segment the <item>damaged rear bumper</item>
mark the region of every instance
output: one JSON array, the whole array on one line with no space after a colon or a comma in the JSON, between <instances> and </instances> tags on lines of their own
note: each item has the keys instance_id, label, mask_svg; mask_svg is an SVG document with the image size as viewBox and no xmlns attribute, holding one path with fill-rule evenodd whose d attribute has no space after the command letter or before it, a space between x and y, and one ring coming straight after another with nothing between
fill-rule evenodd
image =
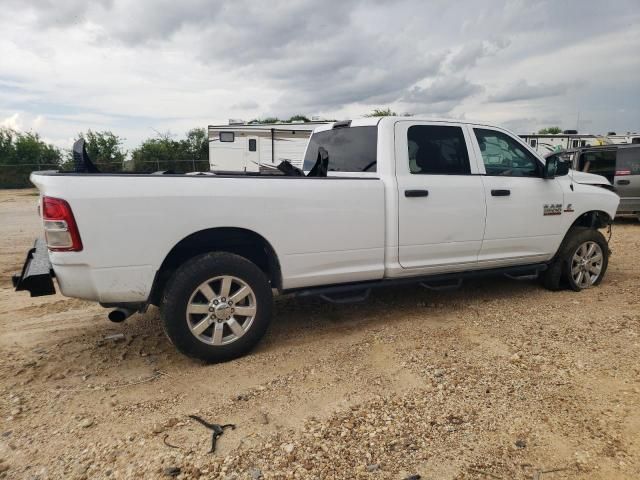
<instances>
[{"instance_id":1,"label":"damaged rear bumper","mask_svg":"<svg viewBox=\"0 0 640 480\"><path fill-rule=\"evenodd\" d=\"M34 247L29 250L23 267L21 273L12 276L12 281L16 291L29 291L32 297L48 295L52 295L56 293L53 281L54 274L50 261L46 244L42 238L35 240Z\"/></svg>"}]
</instances>

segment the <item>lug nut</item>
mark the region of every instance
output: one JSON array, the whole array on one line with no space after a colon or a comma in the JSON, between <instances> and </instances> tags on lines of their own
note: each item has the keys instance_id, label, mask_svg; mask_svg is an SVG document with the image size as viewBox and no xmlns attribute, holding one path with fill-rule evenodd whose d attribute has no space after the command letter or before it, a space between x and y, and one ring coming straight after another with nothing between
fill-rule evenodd
<instances>
[{"instance_id":1,"label":"lug nut","mask_svg":"<svg viewBox=\"0 0 640 480\"><path fill-rule=\"evenodd\" d=\"M218 305L218 300L215 300L213 301L214 305Z\"/></svg>"},{"instance_id":2,"label":"lug nut","mask_svg":"<svg viewBox=\"0 0 640 480\"><path fill-rule=\"evenodd\" d=\"M223 296L221 299L222 302L225 302L226 300L225 296L224 298Z\"/></svg>"}]
</instances>

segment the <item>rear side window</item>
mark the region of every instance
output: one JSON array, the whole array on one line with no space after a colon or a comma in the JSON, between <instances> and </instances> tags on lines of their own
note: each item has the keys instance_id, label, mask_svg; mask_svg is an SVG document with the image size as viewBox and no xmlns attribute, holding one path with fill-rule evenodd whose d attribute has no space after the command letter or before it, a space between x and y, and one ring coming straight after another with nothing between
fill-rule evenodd
<instances>
[{"instance_id":1,"label":"rear side window","mask_svg":"<svg viewBox=\"0 0 640 480\"><path fill-rule=\"evenodd\" d=\"M410 172L414 174L428 174L459 175L470 174L469 158L462 129L458 127L448 126L414 125L409 128L407 134Z\"/></svg>"},{"instance_id":2,"label":"rear side window","mask_svg":"<svg viewBox=\"0 0 640 480\"><path fill-rule=\"evenodd\" d=\"M319 160L319 148L324 148L328 154L328 171L343 172L376 172L377 154L377 126L367 126L365 127L352 127L340 128L314 133L310 138L303 165L303 170L311 171Z\"/></svg>"},{"instance_id":3,"label":"rear side window","mask_svg":"<svg viewBox=\"0 0 640 480\"><path fill-rule=\"evenodd\" d=\"M617 175L640 175L640 147L634 148L622 148L618 150L616 172Z\"/></svg>"},{"instance_id":4,"label":"rear side window","mask_svg":"<svg viewBox=\"0 0 640 480\"><path fill-rule=\"evenodd\" d=\"M579 171L601 175L612 181L616 170L616 150L602 150L598 151L585 152L580 155L578 167Z\"/></svg>"},{"instance_id":5,"label":"rear side window","mask_svg":"<svg viewBox=\"0 0 640 480\"><path fill-rule=\"evenodd\" d=\"M501 132L487 129L473 129L478 142L481 152L485 169L487 175L494 176L535 177L540 176L541 170L541 165L534 156L523 146L513 138Z\"/></svg>"}]
</instances>

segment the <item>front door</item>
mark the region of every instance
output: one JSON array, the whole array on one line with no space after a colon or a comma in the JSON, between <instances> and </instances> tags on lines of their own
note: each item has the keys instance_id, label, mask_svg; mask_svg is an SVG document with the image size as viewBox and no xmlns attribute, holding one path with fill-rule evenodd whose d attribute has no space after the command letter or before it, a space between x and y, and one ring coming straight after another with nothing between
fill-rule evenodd
<instances>
[{"instance_id":1,"label":"front door","mask_svg":"<svg viewBox=\"0 0 640 480\"><path fill-rule=\"evenodd\" d=\"M461 269L475 267L481 245L485 223L485 202L482 182L477 165L468 150L468 135L462 125L453 123L402 121L395 126L396 170L398 193L398 248L399 262L403 268L432 271L457 265Z\"/></svg>"},{"instance_id":2,"label":"front door","mask_svg":"<svg viewBox=\"0 0 640 480\"><path fill-rule=\"evenodd\" d=\"M478 258L479 264L520 264L548 259L554 254L560 242L563 229L562 215L564 195L558 180L542 178L543 163L519 140L504 131L481 126L469 126L469 134L473 139L473 148L477 157L482 160L481 168L484 168L483 180L487 211L485 232L481 250Z\"/></svg>"}]
</instances>

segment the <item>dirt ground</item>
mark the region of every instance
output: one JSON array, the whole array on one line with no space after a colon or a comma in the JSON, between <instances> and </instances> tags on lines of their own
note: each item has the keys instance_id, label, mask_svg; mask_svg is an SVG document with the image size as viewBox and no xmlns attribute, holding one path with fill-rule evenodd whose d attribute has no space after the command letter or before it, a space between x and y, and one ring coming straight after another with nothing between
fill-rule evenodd
<instances>
[{"instance_id":1,"label":"dirt ground","mask_svg":"<svg viewBox=\"0 0 640 480\"><path fill-rule=\"evenodd\" d=\"M35 190L0 191L0 425L0 478L32 479L225 478L332 478L401 479L414 474L426 479L640 479L640 222L623 220L614 226L609 270L602 286L583 292L547 292L532 281L515 281L504 278L469 281L458 291L434 292L413 286L375 291L367 304L329 305L315 299L277 298L271 331L251 355L225 364L205 365L178 354L163 335L156 307L119 325L107 321L106 311L97 305L56 295L36 298L12 290L9 276L21 268L26 250L40 233ZM211 432L187 416L193 414L215 423L237 425L219 438L215 453L209 454ZM124 339L107 338L122 332Z\"/></svg>"}]
</instances>

